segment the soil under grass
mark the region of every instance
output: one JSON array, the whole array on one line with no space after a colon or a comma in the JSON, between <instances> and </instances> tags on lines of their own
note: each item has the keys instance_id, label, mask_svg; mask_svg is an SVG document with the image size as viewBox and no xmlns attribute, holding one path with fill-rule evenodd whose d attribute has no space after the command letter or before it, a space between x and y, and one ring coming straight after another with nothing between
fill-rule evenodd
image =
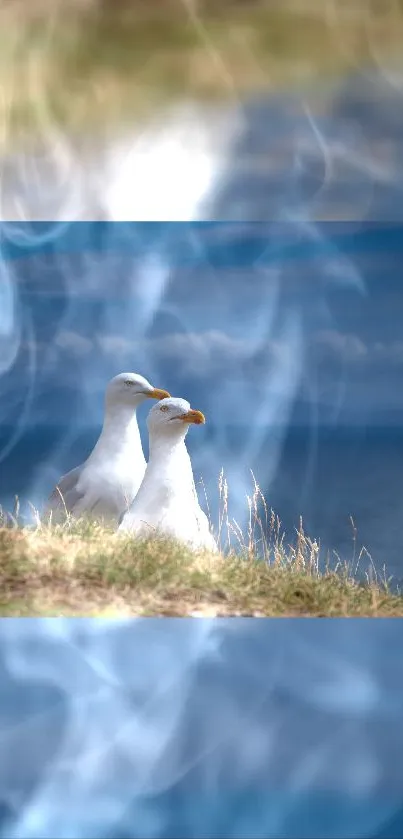
<instances>
[{"instance_id":1,"label":"soil under grass","mask_svg":"<svg viewBox=\"0 0 403 839\"><path fill-rule=\"evenodd\" d=\"M121 537L96 525L80 526L70 529L45 527L34 529L0 528L0 616L7 616L262 616L318 616L377 616L382 617L403 616L403 597L388 590L387 584L378 582L358 583L344 567L335 572L319 573L316 559L312 560L312 543L300 534L296 548L287 551L277 544L271 552L272 562L256 559L249 553L212 556L194 554L176 543L155 539L139 542Z\"/></svg>"}]
</instances>

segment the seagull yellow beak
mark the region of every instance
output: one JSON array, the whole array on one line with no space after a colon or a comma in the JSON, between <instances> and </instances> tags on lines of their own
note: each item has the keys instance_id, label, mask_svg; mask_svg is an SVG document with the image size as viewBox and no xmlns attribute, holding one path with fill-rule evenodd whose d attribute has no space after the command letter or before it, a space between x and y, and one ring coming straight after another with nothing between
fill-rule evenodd
<instances>
[{"instance_id":1,"label":"seagull yellow beak","mask_svg":"<svg viewBox=\"0 0 403 839\"><path fill-rule=\"evenodd\" d=\"M204 415L201 411L195 410L191 410L177 417L179 419L186 423L193 424L205 424L206 420Z\"/></svg>"},{"instance_id":2,"label":"seagull yellow beak","mask_svg":"<svg viewBox=\"0 0 403 839\"><path fill-rule=\"evenodd\" d=\"M170 393L165 390L156 388L155 388L150 391L147 391L145 395L149 398L153 398L157 400L161 400L165 398L169 398L170 397Z\"/></svg>"}]
</instances>

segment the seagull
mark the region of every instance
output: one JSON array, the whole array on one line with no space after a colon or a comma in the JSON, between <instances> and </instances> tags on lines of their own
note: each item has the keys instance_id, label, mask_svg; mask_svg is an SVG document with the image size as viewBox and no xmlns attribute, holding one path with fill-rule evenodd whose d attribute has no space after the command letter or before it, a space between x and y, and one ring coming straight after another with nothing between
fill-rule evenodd
<instances>
[{"instance_id":1,"label":"seagull","mask_svg":"<svg viewBox=\"0 0 403 839\"><path fill-rule=\"evenodd\" d=\"M207 517L199 505L195 487L191 462L186 446L185 440L190 424L205 424L205 418L201 411L191 409L190 404L184 398L164 398L150 410L147 421L149 435L149 459L142 484L132 504L122 517L117 531L144 536L158 534L174 538L196 549L217 553L218 548L210 529Z\"/></svg>"},{"instance_id":2,"label":"seagull","mask_svg":"<svg viewBox=\"0 0 403 839\"><path fill-rule=\"evenodd\" d=\"M96 444L86 461L61 477L48 499L45 515L54 523L66 518L66 514L76 518L88 516L116 525L123 514L133 501L142 481L146 467L136 415L136 408L148 398L162 400L170 395L167 391L154 388L143 376L129 372L119 374L109 381L106 390L103 428Z\"/></svg>"}]
</instances>

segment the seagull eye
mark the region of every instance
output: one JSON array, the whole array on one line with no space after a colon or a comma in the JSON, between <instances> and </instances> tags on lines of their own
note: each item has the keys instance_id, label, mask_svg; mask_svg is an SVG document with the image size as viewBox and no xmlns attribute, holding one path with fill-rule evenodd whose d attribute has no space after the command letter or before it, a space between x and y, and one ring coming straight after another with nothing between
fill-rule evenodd
<instances>
[{"instance_id":1,"label":"seagull eye","mask_svg":"<svg viewBox=\"0 0 403 839\"><path fill-rule=\"evenodd\" d=\"M125 385L128 386L133 386L134 384L134 382L130 380L125 380Z\"/></svg>"},{"instance_id":2,"label":"seagull eye","mask_svg":"<svg viewBox=\"0 0 403 839\"><path fill-rule=\"evenodd\" d=\"M168 406L165 405L160 407L160 411L165 412L167 412L169 410Z\"/></svg>"}]
</instances>

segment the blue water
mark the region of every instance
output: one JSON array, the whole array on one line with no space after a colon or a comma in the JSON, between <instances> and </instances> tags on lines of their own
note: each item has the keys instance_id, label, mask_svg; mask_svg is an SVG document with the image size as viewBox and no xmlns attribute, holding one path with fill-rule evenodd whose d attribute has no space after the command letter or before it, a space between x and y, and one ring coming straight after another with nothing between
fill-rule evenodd
<instances>
[{"instance_id":1,"label":"blue water","mask_svg":"<svg viewBox=\"0 0 403 839\"><path fill-rule=\"evenodd\" d=\"M260 454L250 465L265 495L268 504L279 516L289 542L295 541L295 530L302 515L305 531L313 538L321 541L323 559L329 553L334 560L336 555L352 563L363 545L370 554L377 570L399 581L403 578L403 499L401 488L403 469L403 433L398 429L321 430L315 434L309 429L290 430L284 442L277 468L267 484L265 465L265 453L269 454L272 443L272 433L269 429ZM0 502L8 509L12 509L14 496L40 503L52 487L53 474L45 465L56 464L61 474L81 462L87 456L97 437L97 428L74 433L65 428L43 427L27 431L0 466ZM224 462L230 463L242 447L247 431L241 427L226 429ZM196 472L196 480L202 477L207 490L212 518L216 519L218 506L217 475L206 474L202 469ZM189 434L189 448L192 454L197 453L198 441ZM206 432L206 444L213 439L218 430L211 426ZM364 573L370 563L364 553L358 570ZM32 497L33 487L40 485L42 497ZM3 429L0 448L6 443L9 432ZM350 517L353 519L356 531L354 540L354 530ZM199 497L204 504L202 491Z\"/></svg>"}]
</instances>

